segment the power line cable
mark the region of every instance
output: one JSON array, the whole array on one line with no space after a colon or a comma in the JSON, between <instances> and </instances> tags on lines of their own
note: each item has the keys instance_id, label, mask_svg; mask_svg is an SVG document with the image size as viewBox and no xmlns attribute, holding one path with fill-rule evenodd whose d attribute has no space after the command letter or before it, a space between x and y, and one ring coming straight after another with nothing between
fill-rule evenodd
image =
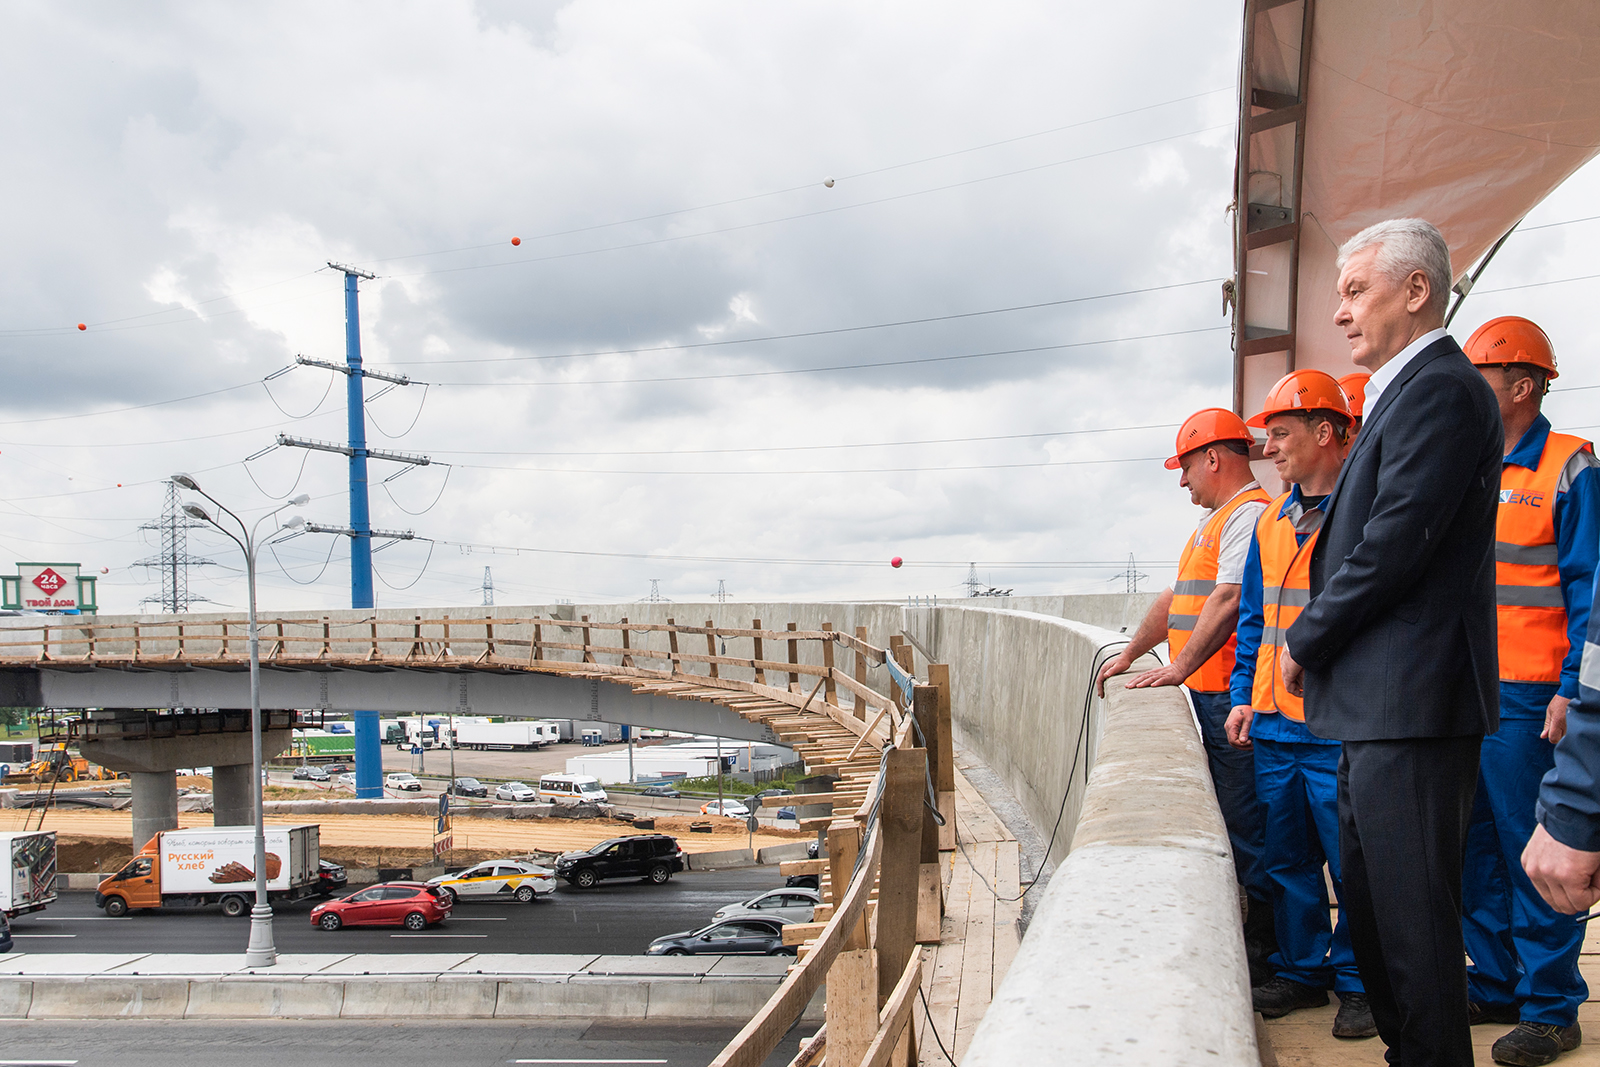
<instances>
[{"instance_id":1,"label":"power line cable","mask_svg":"<svg viewBox=\"0 0 1600 1067\"><path fill-rule=\"evenodd\" d=\"M405 591L416 585L426 573L430 562L434 547L434 543L430 539L428 553L421 568L412 581L402 586L396 586L388 582L382 575L380 570L374 561L373 572L386 587L394 591Z\"/></svg>"},{"instance_id":2,"label":"power line cable","mask_svg":"<svg viewBox=\"0 0 1600 1067\"><path fill-rule=\"evenodd\" d=\"M411 422L405 430L398 434L391 434L384 430L370 406L376 396L366 401L368 419L377 430L385 437L392 440L397 440L406 436L415 428L425 405L430 383L417 383L423 386L422 395L415 413ZM387 388L383 393L391 391Z\"/></svg>"},{"instance_id":3,"label":"power line cable","mask_svg":"<svg viewBox=\"0 0 1600 1067\"><path fill-rule=\"evenodd\" d=\"M560 379L522 380L498 380L475 382L436 382L431 384L451 388L497 388L513 386L552 387L655 384L722 380L852 371L914 365L933 364L1014 355L1027 355L1133 341L1153 340L1231 330L1231 326L1218 326L1021 348L940 356L799 368L731 372L697 375L680 375L643 378L564 380Z\"/></svg>"},{"instance_id":4,"label":"power line cable","mask_svg":"<svg viewBox=\"0 0 1600 1067\"><path fill-rule=\"evenodd\" d=\"M266 490L256 478L251 470L249 458L240 462L252 482L262 494L275 500L284 500L291 496L298 487L305 472L308 459L311 454L309 450L304 450L302 460L294 482L289 489L281 493L273 493ZM265 451L272 451L278 449L275 444Z\"/></svg>"},{"instance_id":5,"label":"power line cable","mask_svg":"<svg viewBox=\"0 0 1600 1067\"><path fill-rule=\"evenodd\" d=\"M428 365L459 366L494 363L535 362L588 358L600 356L636 355L754 344L782 340L803 339L958 320L1070 305L1135 295L1142 295L1205 284L1219 284L1225 279L1214 277L1120 291L980 310L875 323L758 336L635 348L549 354L501 356L451 360L391 360L392 365Z\"/></svg>"},{"instance_id":6,"label":"power line cable","mask_svg":"<svg viewBox=\"0 0 1600 1067\"><path fill-rule=\"evenodd\" d=\"M511 465L460 463L454 465L469 469L497 470L549 474L652 476L783 477L787 476L908 473L927 473L1101 465L1125 463L1151 463L1164 461L1165 456L1136 456L1094 459L915 467L838 468L794 470L752 470L718 469L673 471L663 470L530 467Z\"/></svg>"},{"instance_id":7,"label":"power line cable","mask_svg":"<svg viewBox=\"0 0 1600 1067\"><path fill-rule=\"evenodd\" d=\"M327 385L324 393L309 412L304 415L295 415L287 411L277 400L271 391L269 383L270 379L262 379L261 384L268 397L279 411L292 420L299 421L311 417L316 414L331 393L331 388L334 381L334 373L329 371Z\"/></svg>"},{"instance_id":8,"label":"power line cable","mask_svg":"<svg viewBox=\"0 0 1600 1067\"><path fill-rule=\"evenodd\" d=\"M413 511L399 504L389 487L388 482L410 471L411 467L406 467L402 471L383 480L380 485L396 508L409 515L418 516L425 514L433 509L440 501L447 486L454 468L452 464L433 464L445 467L446 473L439 490L433 501L420 511Z\"/></svg>"},{"instance_id":9,"label":"power line cable","mask_svg":"<svg viewBox=\"0 0 1600 1067\"><path fill-rule=\"evenodd\" d=\"M306 586L314 584L321 579L331 562L331 558L338 543L337 537L332 537L330 541L327 557L315 577L303 582L293 577L276 552L275 541L268 541L267 546L272 553L273 557L279 568L286 578L298 585Z\"/></svg>"}]
</instances>

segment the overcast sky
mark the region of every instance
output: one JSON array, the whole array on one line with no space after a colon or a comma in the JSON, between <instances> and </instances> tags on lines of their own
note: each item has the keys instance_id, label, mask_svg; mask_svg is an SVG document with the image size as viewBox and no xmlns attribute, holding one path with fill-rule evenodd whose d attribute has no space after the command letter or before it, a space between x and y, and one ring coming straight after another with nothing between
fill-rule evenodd
<instances>
[{"instance_id":1,"label":"overcast sky","mask_svg":"<svg viewBox=\"0 0 1600 1067\"><path fill-rule=\"evenodd\" d=\"M644 599L707 600L722 579L734 600L960 596L970 560L984 582L1025 594L1116 590L1129 552L1157 585L1171 579L1179 546L1198 514L1160 462L1189 411L1230 402L1230 353L1218 286L1231 267L1228 225L1239 4L687 4L433 1L429 3L219 5L7 4L0 51L5 166L0 169L0 349L5 358L0 549L8 560L80 561L101 578L102 611L134 611L160 580L136 562L156 555L165 475L186 469L220 500L252 516L303 490L313 521L348 522L345 458L271 445L278 433L332 441L345 436L345 378L304 366L262 384L296 357L344 360L343 261L379 275L360 284L365 363L420 383L392 390L367 382L370 446L432 457L429 467L371 463L373 525L419 535L376 554L380 607L478 604L486 565L501 604ZM1555 337L1565 387L1600 386L1592 280L1488 292L1590 274L1591 221L1514 236L1456 323L1458 338L1494 313L1529 313ZM348 606L349 562L343 538L305 534L262 554L262 603L269 608ZM226 608L244 605L239 551L215 534L194 532L191 590ZM1528 227L1591 215L1600 175L1591 165L1529 217ZM1583 390L1551 397L1557 427L1599 423Z\"/></svg>"}]
</instances>

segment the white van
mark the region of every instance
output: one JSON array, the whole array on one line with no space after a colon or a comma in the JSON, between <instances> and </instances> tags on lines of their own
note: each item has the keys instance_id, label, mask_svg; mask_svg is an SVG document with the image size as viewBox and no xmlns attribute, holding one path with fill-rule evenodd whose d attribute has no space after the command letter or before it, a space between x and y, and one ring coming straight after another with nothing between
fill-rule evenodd
<instances>
[{"instance_id":1,"label":"white van","mask_svg":"<svg viewBox=\"0 0 1600 1067\"><path fill-rule=\"evenodd\" d=\"M538 800L570 804L583 803L605 803L609 799L595 776L568 774L554 774L541 777L538 788Z\"/></svg>"}]
</instances>

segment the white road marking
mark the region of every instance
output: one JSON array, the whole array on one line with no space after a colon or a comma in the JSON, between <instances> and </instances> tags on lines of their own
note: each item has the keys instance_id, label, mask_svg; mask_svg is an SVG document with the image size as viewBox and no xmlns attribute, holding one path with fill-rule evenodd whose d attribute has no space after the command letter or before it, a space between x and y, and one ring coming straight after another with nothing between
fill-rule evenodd
<instances>
[{"instance_id":1,"label":"white road marking","mask_svg":"<svg viewBox=\"0 0 1600 1067\"><path fill-rule=\"evenodd\" d=\"M409 933L405 934L394 934L388 935L394 938L414 938L427 937L436 939L445 938L486 938L490 935L446 934L426 934L422 933L414 934Z\"/></svg>"},{"instance_id":2,"label":"white road marking","mask_svg":"<svg viewBox=\"0 0 1600 1067\"><path fill-rule=\"evenodd\" d=\"M26 934L14 933L13 937L18 939L25 938L74 938L78 935L70 934ZM0 1061L0 1065L6 1063L11 1061Z\"/></svg>"},{"instance_id":3,"label":"white road marking","mask_svg":"<svg viewBox=\"0 0 1600 1067\"><path fill-rule=\"evenodd\" d=\"M449 922L476 921L508 921L507 917L458 917L452 916Z\"/></svg>"},{"instance_id":4,"label":"white road marking","mask_svg":"<svg viewBox=\"0 0 1600 1067\"><path fill-rule=\"evenodd\" d=\"M562 1058L560 1059L519 1059L507 1061L514 1064L631 1064L665 1064L670 1061L663 1059L586 1059Z\"/></svg>"},{"instance_id":5,"label":"white road marking","mask_svg":"<svg viewBox=\"0 0 1600 1067\"><path fill-rule=\"evenodd\" d=\"M80 1061L76 1060L11 1060L0 1060L0 1067L73 1067Z\"/></svg>"}]
</instances>

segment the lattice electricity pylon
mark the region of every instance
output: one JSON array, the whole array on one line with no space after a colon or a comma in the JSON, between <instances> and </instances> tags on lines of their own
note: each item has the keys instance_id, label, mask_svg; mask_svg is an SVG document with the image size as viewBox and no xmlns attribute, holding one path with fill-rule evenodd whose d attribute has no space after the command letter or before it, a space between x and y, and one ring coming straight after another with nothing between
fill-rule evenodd
<instances>
[{"instance_id":1,"label":"lattice electricity pylon","mask_svg":"<svg viewBox=\"0 0 1600 1067\"><path fill-rule=\"evenodd\" d=\"M1125 592L1135 593L1139 591L1138 584L1141 579L1148 579L1150 575L1137 571L1134 554L1130 553L1128 559L1128 565L1125 571L1112 576L1108 581L1114 581L1120 578L1125 579Z\"/></svg>"},{"instance_id":2,"label":"lattice electricity pylon","mask_svg":"<svg viewBox=\"0 0 1600 1067\"><path fill-rule=\"evenodd\" d=\"M159 569L162 592L142 598L141 604L159 604L161 612L174 614L187 612L192 603L210 603L209 598L189 593L187 569L192 566L216 565L214 560L190 555L187 550L187 530L206 526L203 522L190 518L182 512L177 484L167 481L162 518L143 524L138 528L159 532L161 540L160 554L138 561L133 565Z\"/></svg>"},{"instance_id":3,"label":"lattice electricity pylon","mask_svg":"<svg viewBox=\"0 0 1600 1067\"><path fill-rule=\"evenodd\" d=\"M660 593L659 588L659 579L650 579L650 592L646 602L668 602L668 598L663 597Z\"/></svg>"},{"instance_id":4,"label":"lattice electricity pylon","mask_svg":"<svg viewBox=\"0 0 1600 1067\"><path fill-rule=\"evenodd\" d=\"M725 580L719 579L717 591L714 595L715 599L720 603L726 603L728 596L725 586Z\"/></svg>"},{"instance_id":5,"label":"lattice electricity pylon","mask_svg":"<svg viewBox=\"0 0 1600 1067\"><path fill-rule=\"evenodd\" d=\"M494 588L491 567L485 566L482 587L483 598L482 602L484 606L494 606Z\"/></svg>"},{"instance_id":6,"label":"lattice electricity pylon","mask_svg":"<svg viewBox=\"0 0 1600 1067\"><path fill-rule=\"evenodd\" d=\"M967 576L963 583L967 587L968 593L968 597L976 597L981 595L982 583L979 579L976 569L975 562L969 563L969 571Z\"/></svg>"}]
</instances>

